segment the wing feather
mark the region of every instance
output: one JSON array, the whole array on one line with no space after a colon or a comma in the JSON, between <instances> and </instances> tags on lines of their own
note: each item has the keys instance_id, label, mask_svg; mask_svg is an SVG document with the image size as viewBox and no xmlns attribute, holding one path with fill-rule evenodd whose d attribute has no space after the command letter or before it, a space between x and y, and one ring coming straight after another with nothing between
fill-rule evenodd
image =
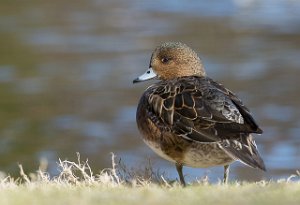
<instances>
[{"instance_id":1,"label":"wing feather","mask_svg":"<svg viewBox=\"0 0 300 205\"><path fill-rule=\"evenodd\" d=\"M148 97L152 112L160 119L160 121L170 128L174 133L191 140L195 140L201 142L207 142L220 141L224 139L231 139L238 138L241 133L261 133L261 130L256 123L251 115L249 110L242 103L232 92L208 78L194 77L188 77L173 81L161 82L154 86L151 87L151 91Z\"/></svg>"},{"instance_id":2,"label":"wing feather","mask_svg":"<svg viewBox=\"0 0 300 205\"><path fill-rule=\"evenodd\" d=\"M185 77L176 80L166 81L162 81L154 85L147 89L145 96L148 101L148 108L147 112L151 120L163 131L170 132L187 140L200 142L202 143L217 142L224 151L235 159L238 159L252 167L259 168L265 171L265 166L258 152L254 141L250 133L262 133L262 131L256 123L249 110L236 95L221 85L206 77Z\"/></svg>"}]
</instances>

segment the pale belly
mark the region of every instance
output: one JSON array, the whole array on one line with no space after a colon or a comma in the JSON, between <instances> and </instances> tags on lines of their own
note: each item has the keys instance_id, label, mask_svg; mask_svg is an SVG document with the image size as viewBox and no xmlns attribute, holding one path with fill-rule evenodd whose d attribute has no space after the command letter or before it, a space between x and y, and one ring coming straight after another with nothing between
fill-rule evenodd
<instances>
[{"instance_id":1,"label":"pale belly","mask_svg":"<svg viewBox=\"0 0 300 205\"><path fill-rule=\"evenodd\" d=\"M217 144L218 143L192 143L189 147L185 149L184 153L178 153L179 158L167 155L164 150L162 150L160 145L157 143L150 141L144 140L145 143L157 154L161 157L169 161L176 163L180 163L185 166L203 168L215 166L221 166L226 165L231 163L236 160L232 158L221 149Z\"/></svg>"}]
</instances>

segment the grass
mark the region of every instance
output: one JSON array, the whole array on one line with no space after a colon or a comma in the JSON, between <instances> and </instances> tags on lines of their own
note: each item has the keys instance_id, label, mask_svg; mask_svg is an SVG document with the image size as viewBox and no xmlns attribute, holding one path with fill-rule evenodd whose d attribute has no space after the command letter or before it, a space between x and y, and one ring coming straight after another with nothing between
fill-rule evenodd
<instances>
[{"instance_id":1,"label":"grass","mask_svg":"<svg viewBox=\"0 0 300 205\"><path fill-rule=\"evenodd\" d=\"M33 174L25 174L20 164L20 178L13 178L9 176L3 176L0 182L0 205L12 204L21 205L28 204L33 205L37 204L50 205L65 205L69 204L84 205L105 204L110 205L123 204L121 205L150 204L165 204L220 204L224 205L231 204L241 204L245 205L250 204L300 204L300 173L278 181L262 181L255 183L235 182L227 185L217 184L211 184L205 179L193 183L185 188L181 187L178 182L167 179L161 174L152 170L151 165L146 166L144 170L135 171L127 168L122 162L115 163L114 156L112 158L112 168L102 170L99 174L94 174L91 169L87 161L82 163L78 154L78 162L73 162L65 160L58 163L60 173L57 177L50 178L48 173L45 172L47 166L42 163L38 171Z\"/></svg>"}]
</instances>

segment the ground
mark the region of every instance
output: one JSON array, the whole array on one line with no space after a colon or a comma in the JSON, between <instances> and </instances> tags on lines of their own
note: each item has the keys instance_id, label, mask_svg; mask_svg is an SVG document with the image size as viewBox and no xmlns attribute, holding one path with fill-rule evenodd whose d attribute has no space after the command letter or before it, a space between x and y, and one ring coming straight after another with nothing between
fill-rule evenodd
<instances>
[{"instance_id":1,"label":"ground","mask_svg":"<svg viewBox=\"0 0 300 205\"><path fill-rule=\"evenodd\" d=\"M245 205L272 204L272 205L279 204L300 204L300 177L299 172L289 178L276 181L262 181L254 183L240 182L233 182L226 185L220 183L212 184L205 180L195 182L184 188L180 186L178 182L168 180L148 168L143 176L125 170L125 166L119 166L115 164L114 159L112 168L103 170L100 174L93 174L87 162L81 163L79 158L78 162L62 161L59 164L61 172L57 177L50 178L41 165L37 173L28 175L24 173L20 164L20 177L15 179L9 176L3 176L0 182L0 204L3 205L9 204L20 205L28 204L33 205L37 204L50 205L66 205L70 204L83 205L97 205L101 204L110 205L120 204L124 205L147 204L151 205L186 204L220 204L224 205L241 204Z\"/></svg>"}]
</instances>

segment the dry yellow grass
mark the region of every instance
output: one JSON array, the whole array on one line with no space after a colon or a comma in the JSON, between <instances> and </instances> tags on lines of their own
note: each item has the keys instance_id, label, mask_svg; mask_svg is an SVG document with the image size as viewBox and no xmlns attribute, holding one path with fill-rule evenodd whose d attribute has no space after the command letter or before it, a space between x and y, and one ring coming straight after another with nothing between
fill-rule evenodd
<instances>
[{"instance_id":1,"label":"dry yellow grass","mask_svg":"<svg viewBox=\"0 0 300 205\"><path fill-rule=\"evenodd\" d=\"M91 169L87 161L82 163L78 154L78 162L64 161L59 161L60 174L54 178L50 178L43 165L39 169L37 173L28 175L24 173L20 164L20 177L16 179L9 176L2 177L0 184L0 205L11 204L28 204L32 205L37 204L60 204L64 205L71 204L81 205L86 204L92 205L101 204L120 204L124 205L145 204L205 204L273 204L300 204L300 175L298 171L296 175L277 181L262 181L255 183L243 183L235 182L227 185L217 184L211 184L206 181L197 181L183 189L177 182L171 182L158 174L153 172L150 167L146 168L141 176L137 173L129 172L125 167L115 163L113 156L112 160L112 168L102 170L99 174L94 174Z\"/></svg>"}]
</instances>

